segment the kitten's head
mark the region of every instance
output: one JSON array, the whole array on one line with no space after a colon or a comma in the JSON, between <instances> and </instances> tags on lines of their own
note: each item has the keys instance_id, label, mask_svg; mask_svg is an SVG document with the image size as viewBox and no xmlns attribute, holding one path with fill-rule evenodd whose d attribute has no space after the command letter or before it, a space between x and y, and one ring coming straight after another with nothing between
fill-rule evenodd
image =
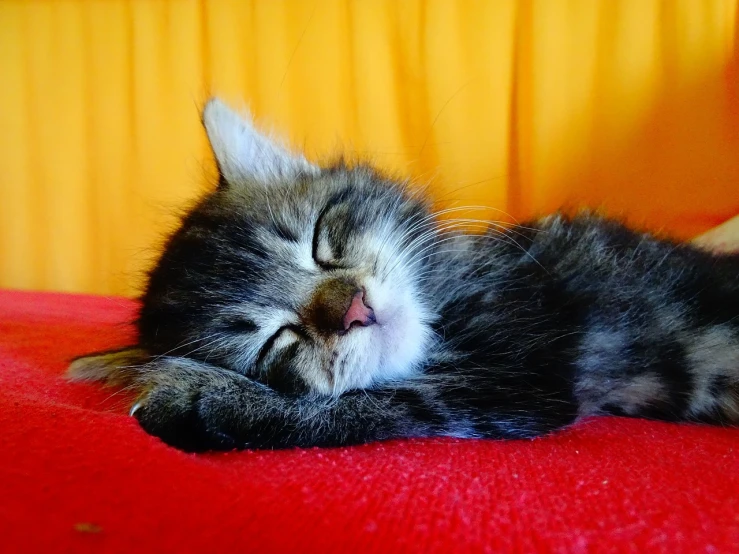
<instances>
[{"instance_id":1,"label":"kitten's head","mask_svg":"<svg viewBox=\"0 0 739 554\"><path fill-rule=\"evenodd\" d=\"M402 186L365 166L320 168L255 130L250 121L238 115L217 99L204 108L203 120L220 172L219 188L204 198L184 219L180 229L169 239L161 258L151 274L139 320L141 344L153 353L187 356L220 364L280 389L335 394L410 375L424 359L431 337L430 323L433 317L423 285L429 267L434 227L425 204Z\"/></svg>"}]
</instances>

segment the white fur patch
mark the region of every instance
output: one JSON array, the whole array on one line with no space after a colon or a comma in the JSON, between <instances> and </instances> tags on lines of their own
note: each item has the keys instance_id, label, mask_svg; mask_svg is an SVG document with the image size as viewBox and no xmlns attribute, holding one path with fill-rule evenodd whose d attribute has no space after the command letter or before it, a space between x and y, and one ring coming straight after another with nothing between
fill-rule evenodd
<instances>
[{"instance_id":1,"label":"white fur patch","mask_svg":"<svg viewBox=\"0 0 739 554\"><path fill-rule=\"evenodd\" d=\"M409 377L424 358L431 338L431 332L427 321L429 317L409 288L401 283L387 281L382 283L370 277L367 281L367 303L374 308L378 324L372 327L377 342L382 354L380 364L373 381L395 380Z\"/></svg>"}]
</instances>

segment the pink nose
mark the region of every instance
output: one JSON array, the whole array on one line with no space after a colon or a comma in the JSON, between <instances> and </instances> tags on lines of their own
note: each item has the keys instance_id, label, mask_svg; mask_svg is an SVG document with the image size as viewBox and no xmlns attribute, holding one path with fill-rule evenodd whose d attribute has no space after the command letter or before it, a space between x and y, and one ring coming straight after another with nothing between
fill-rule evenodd
<instances>
[{"instance_id":1,"label":"pink nose","mask_svg":"<svg viewBox=\"0 0 739 554\"><path fill-rule=\"evenodd\" d=\"M348 331L354 323L362 326L368 326L376 323L374 312L372 308L367 306L364 302L364 294L361 290L354 294L349 308L343 318L344 331Z\"/></svg>"}]
</instances>

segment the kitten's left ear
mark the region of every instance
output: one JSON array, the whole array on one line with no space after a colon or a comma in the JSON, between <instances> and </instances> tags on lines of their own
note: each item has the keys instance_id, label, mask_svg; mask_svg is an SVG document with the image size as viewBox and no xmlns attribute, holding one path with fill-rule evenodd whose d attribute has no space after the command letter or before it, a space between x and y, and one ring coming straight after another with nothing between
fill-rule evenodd
<instances>
[{"instance_id":1,"label":"kitten's left ear","mask_svg":"<svg viewBox=\"0 0 739 554\"><path fill-rule=\"evenodd\" d=\"M80 357L72 361L67 371L67 377L72 380L79 381L101 381L111 385L131 385L143 367L152 360L152 355L137 346L133 346L117 350L95 353Z\"/></svg>"},{"instance_id":2,"label":"kitten's left ear","mask_svg":"<svg viewBox=\"0 0 739 554\"><path fill-rule=\"evenodd\" d=\"M300 154L293 154L280 144L255 129L249 115L242 117L217 98L209 100L203 110L202 119L220 172L229 184L257 182L266 184L275 180L293 178L301 173L316 174L320 169L309 162Z\"/></svg>"}]
</instances>

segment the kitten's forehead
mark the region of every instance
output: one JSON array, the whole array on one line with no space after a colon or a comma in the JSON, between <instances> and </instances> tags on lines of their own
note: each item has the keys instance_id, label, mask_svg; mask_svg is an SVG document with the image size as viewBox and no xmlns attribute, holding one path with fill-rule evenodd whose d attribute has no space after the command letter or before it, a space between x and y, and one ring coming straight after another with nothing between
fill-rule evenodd
<instances>
[{"instance_id":1,"label":"kitten's forehead","mask_svg":"<svg viewBox=\"0 0 739 554\"><path fill-rule=\"evenodd\" d=\"M261 237L271 239L271 233L294 239L300 239L310 232L320 213L329 203L336 208L350 209L352 214L377 218L390 217L389 208L398 204L402 195L399 189L363 168L342 168L325 170L317 175L304 175L294 179L283 179L269 187L230 187L220 192L222 202L233 212L242 214L248 224L257 226L268 231Z\"/></svg>"},{"instance_id":2,"label":"kitten's forehead","mask_svg":"<svg viewBox=\"0 0 739 554\"><path fill-rule=\"evenodd\" d=\"M225 211L240 212L238 224L250 230L243 261L261 267L260 278L240 283L246 293L238 308L257 321L267 321L275 314L287 321L285 310L296 312L309 301L312 293L325 276L314 258L318 225L321 214L328 214L321 226L333 232L333 239L340 242L346 258L352 260L353 266L344 277L355 280L364 279L382 246L390 256L392 243L386 234L402 223L395 221L397 204L401 198L399 190L392 190L367 171L343 168L326 171L315 177L276 183L271 187L257 192L229 189L219 192L231 207Z\"/></svg>"}]
</instances>

